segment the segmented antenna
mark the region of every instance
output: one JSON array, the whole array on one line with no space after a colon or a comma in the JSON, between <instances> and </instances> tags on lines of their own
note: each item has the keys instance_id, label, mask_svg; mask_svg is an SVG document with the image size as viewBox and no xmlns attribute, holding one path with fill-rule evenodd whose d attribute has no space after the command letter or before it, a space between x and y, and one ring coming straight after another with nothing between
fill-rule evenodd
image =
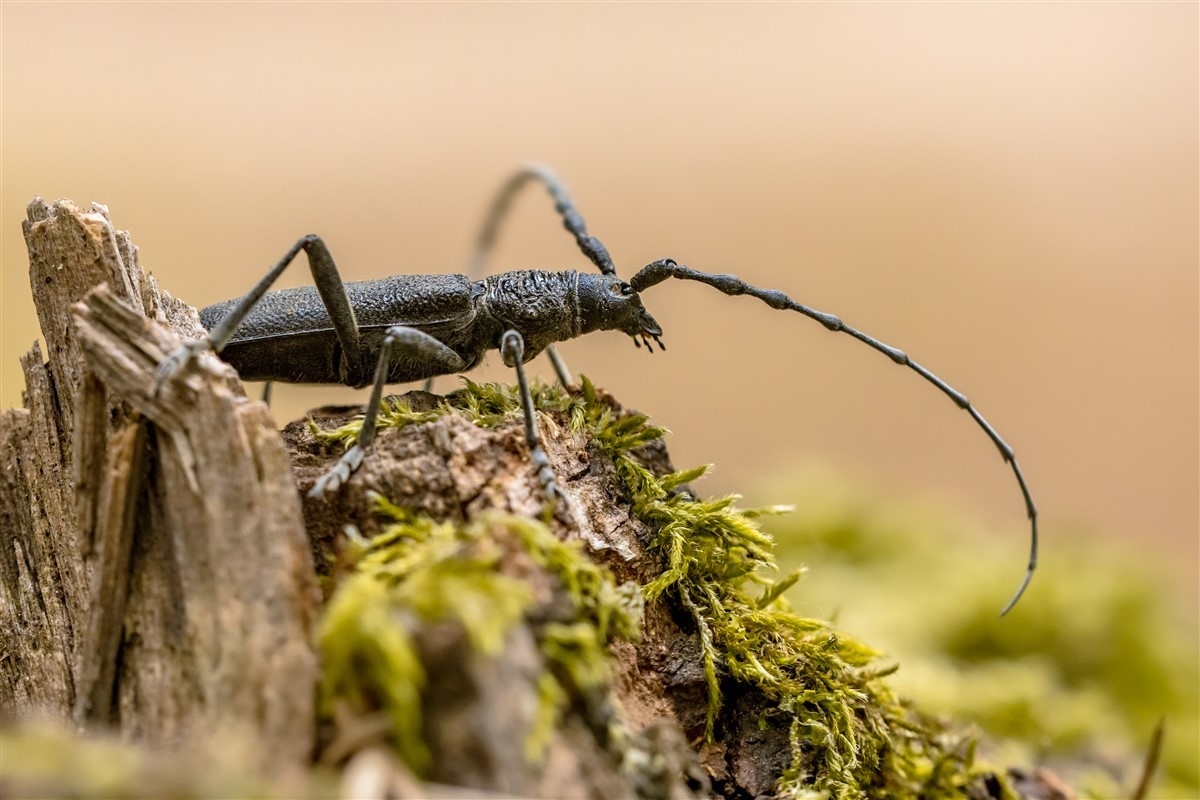
<instances>
[{"instance_id":1,"label":"segmented antenna","mask_svg":"<svg viewBox=\"0 0 1200 800\"><path fill-rule=\"evenodd\" d=\"M640 292L669 278L697 281L709 285L730 296L747 295L758 299L774 309L795 311L819 322L829 330L847 334L889 357L893 362L909 367L946 394L958 407L968 412L998 448L1002 457L1011 467L1022 494L1031 526L1030 556L1026 573L1017 590L1001 611L1000 616L1006 615L1022 596L1031 580L1037 564L1038 542L1037 509L1012 449L961 392L957 391L927 369L909 358L905 353L843 323L837 316L819 311L798 303L780 291L760 289L733 275L704 273L679 264L669 258L648 264L629 281L634 290Z\"/></svg>"},{"instance_id":2,"label":"segmented antenna","mask_svg":"<svg viewBox=\"0 0 1200 800\"><path fill-rule=\"evenodd\" d=\"M540 182L552 197L565 229L573 235L580 249L602 274L616 276L616 270L612 259L604 245L595 237L588 234L585 224L565 186L549 168L538 164L529 164L513 175L500 189L489 211L476 243L475 253L470 264L468 274L474 277L483 275L487 256L495 241L499 226L517 192L529 181Z\"/></svg>"}]
</instances>

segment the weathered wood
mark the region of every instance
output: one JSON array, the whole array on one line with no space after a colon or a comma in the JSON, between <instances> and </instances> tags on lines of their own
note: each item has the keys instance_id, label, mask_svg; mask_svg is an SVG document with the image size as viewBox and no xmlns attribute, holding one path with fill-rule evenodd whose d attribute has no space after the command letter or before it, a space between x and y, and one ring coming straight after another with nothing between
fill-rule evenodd
<instances>
[{"instance_id":1,"label":"weathered wood","mask_svg":"<svg viewBox=\"0 0 1200 800\"><path fill-rule=\"evenodd\" d=\"M114 230L102 205L83 213L65 200L51 205L35 199L25 225L32 288L50 357L45 365L36 346L24 360L28 408L0 416L4 466L0 490L3 536L0 540L0 704L8 715L47 714L84 720L111 719L126 736L165 742L188 734L235 730L258 744L267 763L301 763L310 757L315 730L314 695L317 666L312 646L312 626L319 597L288 458L266 408L247 399L234 372L211 355L198 360L194 373L155 394L156 368L165 351L202 333L194 310L160 293L137 265L137 254L127 235Z\"/></svg>"},{"instance_id":2,"label":"weathered wood","mask_svg":"<svg viewBox=\"0 0 1200 800\"><path fill-rule=\"evenodd\" d=\"M79 534L79 546L85 562L93 558L97 509L101 496L109 422L107 395L103 382L92 372L87 372L81 385L74 432L74 455L73 472L76 503L76 528Z\"/></svg>"},{"instance_id":3,"label":"weathered wood","mask_svg":"<svg viewBox=\"0 0 1200 800\"><path fill-rule=\"evenodd\" d=\"M67 718L74 699L75 626L86 604L86 568L77 547L73 504L62 477L71 473L64 461L63 435L51 376L36 345L21 361L26 378L28 409L6 411L0 419L4 444L3 486L0 490L4 537L4 603L0 608L0 696L6 709L17 714L35 712Z\"/></svg>"},{"instance_id":4,"label":"weathered wood","mask_svg":"<svg viewBox=\"0 0 1200 800\"><path fill-rule=\"evenodd\" d=\"M0 530L7 534L0 544L0 574L7 602L0 604L0 700L6 712L69 716L75 702L75 682L83 620L90 598L91 555L86 538L94 525L96 492L79 493L73 454L76 406L87 371L68 308L92 288L104 282L116 287L125 301L140 309L170 310L180 331L199 331L198 319L186 326L182 303L157 296L137 265L136 251L125 233L113 230L104 207L94 204L84 212L65 202L50 205L37 198L29 205L23 226L30 259L30 284L45 340L47 361L36 344L21 361L26 383L26 409L6 411L0 416L0 438L5 442L3 480L0 484ZM98 399L94 393L83 392L88 420L81 433L88 442L127 420L122 408ZM104 461L103 446L90 452L87 474Z\"/></svg>"},{"instance_id":5,"label":"weathered wood","mask_svg":"<svg viewBox=\"0 0 1200 800\"><path fill-rule=\"evenodd\" d=\"M142 420L134 420L110 438L104 482L99 492L100 524L96 539L89 539L88 550L94 547L99 557L93 576L91 601L85 627L82 653L88 654L80 660L74 719L81 724L109 723L115 686L116 669L128 596L130 563L137 524L136 511L145 476L146 452L146 426Z\"/></svg>"}]
</instances>

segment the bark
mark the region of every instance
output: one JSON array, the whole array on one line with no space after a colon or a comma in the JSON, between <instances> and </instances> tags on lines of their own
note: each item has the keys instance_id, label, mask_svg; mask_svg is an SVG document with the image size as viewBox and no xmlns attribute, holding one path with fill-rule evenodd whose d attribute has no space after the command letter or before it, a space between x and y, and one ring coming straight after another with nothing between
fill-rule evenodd
<instances>
[{"instance_id":1,"label":"bark","mask_svg":"<svg viewBox=\"0 0 1200 800\"><path fill-rule=\"evenodd\" d=\"M692 744L703 735L707 695L696 636L683 631L664 604L648 606L640 643L614 642L615 673L606 699L570 714L556 733L542 762L530 763L522 750L532 723L539 655L528 627L513 629L500 656L481 659L469 653L461 628L425 626L416 636L428 678L423 707L425 734L434 755L431 780L519 796L564 797L705 797L712 786ZM304 498L305 517L317 564L333 569L343 526L351 519L368 537L382 530L369 493L377 492L401 506L444 520L464 523L492 510L537 518L543 508L542 490L530 466L521 422L483 429L454 414L432 422L382 431L363 467L336 497L313 500L305 492L337 458L314 439L307 421L290 422L283 433ZM580 432L572 432L566 418L544 413L544 444L566 496L566 505L557 509L550 526L559 539L583 541L590 556L610 569L619 581L648 582L663 569L659 558L644 547L654 533L630 512L611 460ZM754 794L771 791L790 755L785 734L773 754L749 753L749 761L774 767L760 768ZM310 415L322 427L336 427L361 411L356 407L317 409ZM659 474L672 471L665 448L643 452L643 460ZM414 390L402 398L417 411L433 408L441 397ZM527 563L506 563L502 570L537 585L542 579ZM347 730L365 725L362 721L339 720L333 742L323 743L327 753L337 751ZM625 742L610 741L617 708ZM636 751L647 763L631 771L629 752ZM553 601L543 602L533 615L554 615ZM552 591L539 585L534 594L546 598ZM383 737L366 734L357 747Z\"/></svg>"}]
</instances>

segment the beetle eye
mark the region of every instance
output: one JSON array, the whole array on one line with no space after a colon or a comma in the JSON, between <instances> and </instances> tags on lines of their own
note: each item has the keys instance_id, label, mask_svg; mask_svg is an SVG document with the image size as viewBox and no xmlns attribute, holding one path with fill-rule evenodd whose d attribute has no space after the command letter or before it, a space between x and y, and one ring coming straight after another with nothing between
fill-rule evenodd
<instances>
[{"instance_id":1,"label":"beetle eye","mask_svg":"<svg viewBox=\"0 0 1200 800\"><path fill-rule=\"evenodd\" d=\"M635 292L629 284L623 281L620 281L609 285L609 289L612 294L616 296L629 296L635 294Z\"/></svg>"}]
</instances>

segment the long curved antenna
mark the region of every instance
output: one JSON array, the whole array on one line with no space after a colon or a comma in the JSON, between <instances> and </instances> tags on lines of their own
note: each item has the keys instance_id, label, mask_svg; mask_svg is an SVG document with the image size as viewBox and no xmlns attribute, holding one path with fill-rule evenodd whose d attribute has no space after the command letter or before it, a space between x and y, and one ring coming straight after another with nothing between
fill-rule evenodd
<instances>
[{"instance_id":1,"label":"long curved antenna","mask_svg":"<svg viewBox=\"0 0 1200 800\"><path fill-rule=\"evenodd\" d=\"M475 251L469 266L468 275L472 277L481 277L484 273L487 257L496 239L500 225L518 191L528 182L535 181L541 183L555 201L555 208L562 220L564 228L572 234L584 255L605 275L616 275L616 270L611 257L602 243L595 237L588 234L584 220L577 210L565 186L549 168L539 164L530 164L525 166L506 181L496 196L477 239Z\"/></svg>"},{"instance_id":2,"label":"long curved antenna","mask_svg":"<svg viewBox=\"0 0 1200 800\"><path fill-rule=\"evenodd\" d=\"M564 227L575 239L581 251L603 274L615 276L616 270L611 257L603 244L595 237L588 234L584 220L577 210L565 186L547 166L536 164L528 164L512 175L501 187L494 199L476 241L475 249L467 269L467 276L472 279L482 278L486 273L486 262L498 235L499 229L517 193L529 182L541 183L551 196ZM552 343L545 349L560 383L564 388L572 384L569 368ZM425 381L425 391L431 391L433 379Z\"/></svg>"},{"instance_id":3,"label":"long curved antenna","mask_svg":"<svg viewBox=\"0 0 1200 800\"><path fill-rule=\"evenodd\" d=\"M963 395L927 369L911 359L902 351L881 342L845 324L836 316L813 309L796 302L780 291L760 289L733 275L704 273L679 264L668 258L650 264L639 271L629 283L637 293L670 278L696 281L709 285L728 295L748 295L758 299L775 309L795 311L819 322L829 330L847 334L889 357L893 362L909 367L946 394L958 407L968 412L998 448L1003 459L1010 465L1021 490L1031 526L1030 556L1026 573L1016 592L1003 608L1000 615L1004 616L1009 612L1024 593L1031 580L1037 564L1038 543L1037 510L1026 482L1011 448Z\"/></svg>"}]
</instances>

